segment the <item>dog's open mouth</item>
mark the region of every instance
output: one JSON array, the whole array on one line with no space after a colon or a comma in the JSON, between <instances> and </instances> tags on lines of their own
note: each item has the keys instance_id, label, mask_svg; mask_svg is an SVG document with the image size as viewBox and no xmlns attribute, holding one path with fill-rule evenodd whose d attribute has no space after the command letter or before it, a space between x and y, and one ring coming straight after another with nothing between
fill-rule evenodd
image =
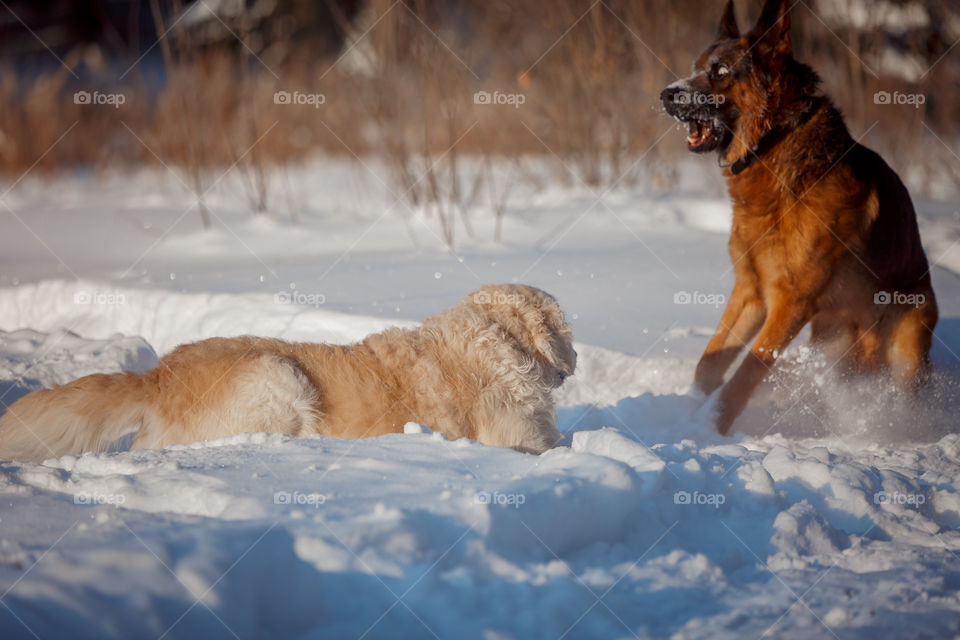
<instances>
[{"instance_id":1,"label":"dog's open mouth","mask_svg":"<svg viewBox=\"0 0 960 640\"><path fill-rule=\"evenodd\" d=\"M688 147L691 151L695 151L701 148L710 146L714 141L716 136L714 123L710 121L691 120L686 123L688 127L688 134L687 139Z\"/></svg>"}]
</instances>

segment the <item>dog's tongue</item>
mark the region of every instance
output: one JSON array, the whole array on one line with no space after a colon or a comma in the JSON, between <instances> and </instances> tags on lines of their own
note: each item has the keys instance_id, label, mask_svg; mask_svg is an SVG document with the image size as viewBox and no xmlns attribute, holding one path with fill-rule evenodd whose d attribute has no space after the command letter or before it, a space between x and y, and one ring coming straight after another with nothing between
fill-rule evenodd
<instances>
[{"instance_id":1,"label":"dog's tongue","mask_svg":"<svg viewBox=\"0 0 960 640\"><path fill-rule=\"evenodd\" d=\"M688 123L689 133L687 140L688 144L693 147L699 146L709 138L710 134L710 129L701 122L697 121L691 121Z\"/></svg>"}]
</instances>

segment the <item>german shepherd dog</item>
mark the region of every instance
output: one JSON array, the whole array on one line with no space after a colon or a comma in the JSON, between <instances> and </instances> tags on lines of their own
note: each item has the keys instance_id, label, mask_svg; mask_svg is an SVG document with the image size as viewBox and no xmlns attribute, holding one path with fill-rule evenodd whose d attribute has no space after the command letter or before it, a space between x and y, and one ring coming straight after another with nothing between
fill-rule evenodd
<instances>
[{"instance_id":1,"label":"german shepherd dog","mask_svg":"<svg viewBox=\"0 0 960 640\"><path fill-rule=\"evenodd\" d=\"M742 35L737 25L732 0L727 1L716 39L696 60L691 77L673 83L662 92L661 100L667 113L688 126L688 149L697 153L717 151L734 207L729 249L736 281L720 323L696 367L695 385L707 395L722 387L715 405L716 428L725 435L782 352L808 322L811 326L811 342L844 372L888 371L903 388L915 389L930 368L928 356L938 313L927 262L921 244L915 212L904 184L879 155L854 141L838 109L819 90L819 77L810 67L793 59L788 0L766 0L756 27ZM724 374L750 340L754 344L726 385Z\"/></svg>"}]
</instances>

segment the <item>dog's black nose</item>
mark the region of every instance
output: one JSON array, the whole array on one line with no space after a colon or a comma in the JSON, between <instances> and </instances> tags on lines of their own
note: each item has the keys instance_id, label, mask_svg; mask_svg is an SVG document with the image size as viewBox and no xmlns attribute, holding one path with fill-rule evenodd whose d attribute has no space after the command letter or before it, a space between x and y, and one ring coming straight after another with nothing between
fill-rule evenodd
<instances>
[{"instance_id":1,"label":"dog's black nose","mask_svg":"<svg viewBox=\"0 0 960 640\"><path fill-rule=\"evenodd\" d=\"M670 104L674 103L677 95L682 91L680 87L673 86L669 86L663 90L660 95L660 99L663 104Z\"/></svg>"}]
</instances>

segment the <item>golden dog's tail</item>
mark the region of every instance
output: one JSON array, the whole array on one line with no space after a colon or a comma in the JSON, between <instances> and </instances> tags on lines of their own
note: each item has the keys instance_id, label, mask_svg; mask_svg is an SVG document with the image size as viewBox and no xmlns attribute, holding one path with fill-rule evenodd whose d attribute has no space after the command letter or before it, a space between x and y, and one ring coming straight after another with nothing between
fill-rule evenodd
<instances>
[{"instance_id":1,"label":"golden dog's tail","mask_svg":"<svg viewBox=\"0 0 960 640\"><path fill-rule=\"evenodd\" d=\"M124 372L113 374L93 374L54 388L32 392L13 403L0 418L0 458L35 462L70 454L103 450L127 433L139 428L157 391L157 380L154 372L143 374Z\"/></svg>"}]
</instances>

